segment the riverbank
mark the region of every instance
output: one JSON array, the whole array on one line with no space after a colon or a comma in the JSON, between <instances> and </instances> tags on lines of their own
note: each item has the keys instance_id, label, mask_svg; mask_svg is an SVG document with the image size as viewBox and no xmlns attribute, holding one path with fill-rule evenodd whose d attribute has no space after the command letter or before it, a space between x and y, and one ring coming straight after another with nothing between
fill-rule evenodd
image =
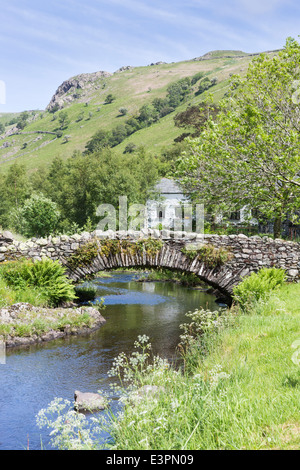
<instances>
[{"instance_id":1,"label":"riverbank","mask_svg":"<svg viewBox=\"0 0 300 470\"><path fill-rule=\"evenodd\" d=\"M87 334L101 327L106 321L103 317L98 309L86 306L82 307L54 308L37 307L28 303L20 302L0 309L0 341L4 342L7 348L11 348L21 346L27 346L32 344L45 342L60 338L65 336Z\"/></svg>"},{"instance_id":2,"label":"riverbank","mask_svg":"<svg viewBox=\"0 0 300 470\"><path fill-rule=\"evenodd\" d=\"M184 353L185 367L183 372L160 364L135 376L137 386L156 385L165 391L156 396L145 397L132 407L130 403L124 408L121 420L116 419L112 429L115 450L165 449L216 450L233 449L237 450L298 449L300 444L300 410L299 403L300 369L295 357L294 342L300 339L299 323L300 315L300 284L284 284L266 299L256 303L247 314L235 308L228 310L221 321L216 323L216 317L206 323L207 330L190 344Z\"/></svg>"}]
</instances>

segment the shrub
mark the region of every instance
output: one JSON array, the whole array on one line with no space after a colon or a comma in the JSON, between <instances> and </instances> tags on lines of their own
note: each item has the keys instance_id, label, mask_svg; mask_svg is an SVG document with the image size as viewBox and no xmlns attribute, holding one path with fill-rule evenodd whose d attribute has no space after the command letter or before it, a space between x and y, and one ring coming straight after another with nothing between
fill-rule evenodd
<instances>
[{"instance_id":1,"label":"shrub","mask_svg":"<svg viewBox=\"0 0 300 470\"><path fill-rule=\"evenodd\" d=\"M57 261L53 261L47 258L35 261L27 260L6 263L0 267L0 275L6 282L10 286L16 289L25 289L28 287L32 287L37 288L48 301L49 305L55 306L61 304L59 303L70 301L75 299L75 291L71 281L67 277L65 274L65 268Z\"/></svg>"},{"instance_id":2,"label":"shrub","mask_svg":"<svg viewBox=\"0 0 300 470\"><path fill-rule=\"evenodd\" d=\"M75 288L76 298L77 296L77 301L81 303L82 302L87 302L91 301L95 299L97 293L97 289L95 287L91 286L76 286Z\"/></svg>"},{"instance_id":3,"label":"shrub","mask_svg":"<svg viewBox=\"0 0 300 470\"><path fill-rule=\"evenodd\" d=\"M276 268L262 268L259 272L255 273L254 272L250 275L244 278L241 283L234 287L233 292L234 301L238 303L242 310L246 311L252 304L267 297L270 292L279 287L285 282L286 278L284 270Z\"/></svg>"},{"instance_id":4,"label":"shrub","mask_svg":"<svg viewBox=\"0 0 300 470\"><path fill-rule=\"evenodd\" d=\"M24 205L16 212L15 223L15 228L19 230L20 233L26 236L31 237L35 236L40 237L48 236L51 233L56 229L60 217L60 213L58 209L57 204L50 199L38 194L34 194L29 199L25 201Z\"/></svg>"},{"instance_id":5,"label":"shrub","mask_svg":"<svg viewBox=\"0 0 300 470\"><path fill-rule=\"evenodd\" d=\"M109 104L113 102L116 99L114 95L110 94L108 94L105 99L105 104Z\"/></svg>"},{"instance_id":6,"label":"shrub","mask_svg":"<svg viewBox=\"0 0 300 470\"><path fill-rule=\"evenodd\" d=\"M210 244L205 244L200 248L196 250L191 250L184 248L181 251L189 258L193 260L196 256L199 261L203 261L208 267L214 268L222 265L229 261L232 255L229 251L223 248L217 248Z\"/></svg>"},{"instance_id":7,"label":"shrub","mask_svg":"<svg viewBox=\"0 0 300 470\"><path fill-rule=\"evenodd\" d=\"M188 323L180 324L180 329L182 329L183 333L180 337L179 349L185 350L191 347L195 342L199 342L199 338L207 333L212 334L213 332L217 332L221 328L228 324L230 317L228 313L226 315L225 310L220 310L212 311L201 308L192 312L189 312L185 315L192 320Z\"/></svg>"},{"instance_id":8,"label":"shrub","mask_svg":"<svg viewBox=\"0 0 300 470\"><path fill-rule=\"evenodd\" d=\"M98 247L97 242L94 240L85 244L78 248L74 254L68 258L68 265L73 269L87 265L88 265L95 259L98 254Z\"/></svg>"}]
</instances>

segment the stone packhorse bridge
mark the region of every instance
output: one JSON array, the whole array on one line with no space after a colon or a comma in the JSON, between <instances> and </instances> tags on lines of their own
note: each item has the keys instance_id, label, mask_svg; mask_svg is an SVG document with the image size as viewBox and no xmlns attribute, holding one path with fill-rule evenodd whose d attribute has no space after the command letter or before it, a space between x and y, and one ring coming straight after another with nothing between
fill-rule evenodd
<instances>
[{"instance_id":1,"label":"stone packhorse bridge","mask_svg":"<svg viewBox=\"0 0 300 470\"><path fill-rule=\"evenodd\" d=\"M208 235L202 236L195 233L161 231L151 229L138 232L130 231L126 232L98 231L67 236L50 237L43 239L31 239L25 242L14 241L6 231L0 237L0 262L22 258L39 259L45 256L55 260L59 260L66 267L69 277L76 281L88 275L92 275L100 271L123 267L163 267L196 274L202 280L230 299L233 287L245 276L264 267L277 267L285 270L289 281L298 281L300 273L300 243L256 236L248 237L244 235Z\"/></svg>"}]
</instances>

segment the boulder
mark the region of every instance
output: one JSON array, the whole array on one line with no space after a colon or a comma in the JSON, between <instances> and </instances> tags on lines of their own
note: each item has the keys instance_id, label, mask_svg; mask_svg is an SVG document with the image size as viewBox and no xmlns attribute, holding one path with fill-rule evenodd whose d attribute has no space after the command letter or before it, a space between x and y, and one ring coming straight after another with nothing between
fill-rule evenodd
<instances>
[{"instance_id":1,"label":"boulder","mask_svg":"<svg viewBox=\"0 0 300 470\"><path fill-rule=\"evenodd\" d=\"M74 393L74 398L75 400L74 407L76 411L96 411L103 410L107 408L107 400L98 393L85 392L81 392L77 390Z\"/></svg>"}]
</instances>

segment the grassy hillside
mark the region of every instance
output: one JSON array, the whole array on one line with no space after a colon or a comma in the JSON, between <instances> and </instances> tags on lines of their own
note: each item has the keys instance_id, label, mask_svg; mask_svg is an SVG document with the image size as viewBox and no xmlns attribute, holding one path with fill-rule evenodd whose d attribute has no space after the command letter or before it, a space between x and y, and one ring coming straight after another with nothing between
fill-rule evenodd
<instances>
[{"instance_id":1,"label":"grassy hillside","mask_svg":"<svg viewBox=\"0 0 300 470\"><path fill-rule=\"evenodd\" d=\"M125 68L109 76L101 77L78 90L76 97L68 96L71 102L65 105L64 109L68 114L70 122L67 128L63 129L63 137L57 138L56 133L60 127L58 120L53 118L54 114L48 111L29 111L28 123L24 129L17 132L12 132L16 125L7 125L5 131L14 133L8 136L2 135L0 139L0 171L5 172L10 164L17 162L25 165L30 172L41 166L48 166L55 156L60 156L64 159L72 155L75 150L83 151L87 142L95 132L101 129L109 130L120 124L124 123L130 116L135 115L144 104L150 104L154 98L165 98L168 85L185 77L191 77L199 72L204 72L208 78L217 77L217 84L208 90L213 95L216 102L222 97L228 88L229 79L232 74L239 74L244 75L253 56L237 51L213 51L202 57L187 61L168 64L162 63L150 65L145 67ZM162 148L172 144L173 140L183 132L174 126L174 116L180 111L184 110L190 104L196 104L203 101L206 92L200 95L194 95L200 84L196 82L188 101L150 127L144 128L126 138L122 143L115 147L116 151L123 152L129 141L138 146L143 145L151 152L159 154ZM10 122L14 116L10 114L1 114L0 120L3 124ZM108 94L113 94L116 99L110 104L105 104L105 99ZM127 115L122 116L118 110L123 107L127 109Z\"/></svg>"}]
</instances>

